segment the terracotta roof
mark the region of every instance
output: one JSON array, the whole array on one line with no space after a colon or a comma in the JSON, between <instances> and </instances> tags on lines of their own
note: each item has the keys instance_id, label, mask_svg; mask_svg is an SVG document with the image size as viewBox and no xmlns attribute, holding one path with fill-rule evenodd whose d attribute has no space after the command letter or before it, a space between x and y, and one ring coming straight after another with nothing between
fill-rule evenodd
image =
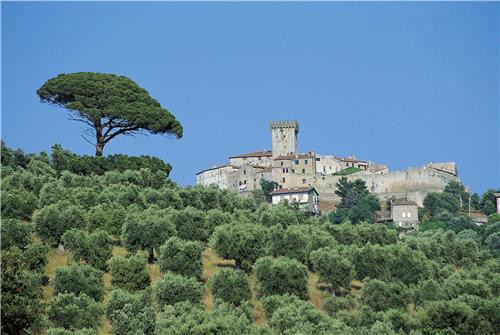
<instances>
[{"instance_id":1,"label":"terracotta roof","mask_svg":"<svg viewBox=\"0 0 500 335\"><path fill-rule=\"evenodd\" d=\"M214 166L210 168L199 171L199 172L195 174L198 175L205 172L212 170L214 170L226 167L232 167L234 169L238 169L238 167L233 166L229 164L223 164L225 165Z\"/></svg>"},{"instance_id":2,"label":"terracotta roof","mask_svg":"<svg viewBox=\"0 0 500 335\"><path fill-rule=\"evenodd\" d=\"M271 157L272 155L272 151L268 150L269 151L260 151L243 154L239 155L231 156L228 158L240 158L259 157Z\"/></svg>"},{"instance_id":3,"label":"terracotta roof","mask_svg":"<svg viewBox=\"0 0 500 335\"><path fill-rule=\"evenodd\" d=\"M277 194L296 193L307 193L313 190L316 194L318 192L312 187L296 187L294 188L290 188L276 189L269 193L272 195Z\"/></svg>"},{"instance_id":4,"label":"terracotta roof","mask_svg":"<svg viewBox=\"0 0 500 335\"><path fill-rule=\"evenodd\" d=\"M308 153L306 154L294 154L278 156L273 160L290 160L306 158L311 158L313 157L312 154Z\"/></svg>"},{"instance_id":5,"label":"terracotta roof","mask_svg":"<svg viewBox=\"0 0 500 335\"><path fill-rule=\"evenodd\" d=\"M365 161L361 160L352 158L348 158L336 157L337 158L341 160L341 161L348 162L356 162L365 164L369 164Z\"/></svg>"},{"instance_id":6,"label":"terracotta roof","mask_svg":"<svg viewBox=\"0 0 500 335\"><path fill-rule=\"evenodd\" d=\"M403 199L398 199L400 200L395 200L392 205L394 206L403 205L413 205L418 206L417 203L416 203L412 201Z\"/></svg>"}]
</instances>

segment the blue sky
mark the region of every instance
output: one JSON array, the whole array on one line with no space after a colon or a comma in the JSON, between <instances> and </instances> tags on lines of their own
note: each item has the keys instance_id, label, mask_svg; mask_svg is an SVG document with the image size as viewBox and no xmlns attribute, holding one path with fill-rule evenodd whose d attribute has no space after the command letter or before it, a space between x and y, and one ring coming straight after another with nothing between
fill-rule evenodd
<instances>
[{"instance_id":1,"label":"blue sky","mask_svg":"<svg viewBox=\"0 0 500 335\"><path fill-rule=\"evenodd\" d=\"M114 73L128 76L146 89L181 121L185 130L183 139L178 140L157 136L114 139L105 149L105 153L146 154L157 156L173 164L172 178L183 185L194 184L195 173L214 164L226 163L228 156L271 147L269 120L296 119L300 122L299 147L301 151L314 150L322 154L350 155L387 164L391 170L421 166L427 162L456 161L462 181L477 193L499 185L499 3L261 3L10 3L2 2L2 137L11 147L20 147L29 152L48 151L55 142L79 154L93 154L95 149L81 138L81 125L69 120L64 110L40 103L35 91L48 79L60 73L87 71Z\"/></svg>"}]
</instances>

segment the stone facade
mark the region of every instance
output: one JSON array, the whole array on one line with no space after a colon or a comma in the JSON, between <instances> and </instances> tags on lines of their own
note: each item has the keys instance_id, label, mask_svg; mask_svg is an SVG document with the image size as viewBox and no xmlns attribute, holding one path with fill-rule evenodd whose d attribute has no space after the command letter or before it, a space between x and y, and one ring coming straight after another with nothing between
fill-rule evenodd
<instances>
[{"instance_id":1,"label":"stone facade","mask_svg":"<svg viewBox=\"0 0 500 335\"><path fill-rule=\"evenodd\" d=\"M391 217L395 225L402 227L409 227L414 226L418 224L418 207L416 203L411 201L395 201L391 206Z\"/></svg>"},{"instance_id":2,"label":"stone facade","mask_svg":"<svg viewBox=\"0 0 500 335\"><path fill-rule=\"evenodd\" d=\"M299 131L298 121L279 121L277 122L271 122L270 126L272 137L272 154L273 158L280 156L284 156L297 153L297 135Z\"/></svg>"},{"instance_id":3,"label":"stone facade","mask_svg":"<svg viewBox=\"0 0 500 335\"><path fill-rule=\"evenodd\" d=\"M260 179L275 181L278 185L278 189L289 189L299 187L314 188L319 195L319 201L329 205L340 201L335 193L337 183L342 176L334 174L344 169L354 167L361 170L346 176L349 180L360 179L364 180L369 190L383 201L392 197L404 199L415 202L418 206L422 206L425 196L430 192L441 192L450 180L459 181L455 163L429 163L419 168L412 168L402 171L390 171L386 165L358 159L354 157L348 157L344 158L332 155L320 155L313 151L306 153L298 153L297 148L297 137L299 126L296 121L280 121L270 123L272 146L272 151L260 151L229 157L229 164L219 166L199 172L196 176L197 184L208 186L213 183L223 189L232 189L244 195L260 187Z\"/></svg>"}]
</instances>

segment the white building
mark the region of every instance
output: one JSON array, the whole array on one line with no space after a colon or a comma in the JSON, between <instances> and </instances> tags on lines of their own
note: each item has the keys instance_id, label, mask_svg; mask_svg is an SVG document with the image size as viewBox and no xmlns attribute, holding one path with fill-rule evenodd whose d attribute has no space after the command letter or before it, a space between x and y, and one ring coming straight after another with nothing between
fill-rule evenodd
<instances>
[{"instance_id":1,"label":"white building","mask_svg":"<svg viewBox=\"0 0 500 335\"><path fill-rule=\"evenodd\" d=\"M309 210L314 213L318 213L318 194L316 190L312 187L296 187L292 188L287 188L277 189L271 192L272 200L272 204L275 205L280 203L285 200L291 203L296 203L302 208Z\"/></svg>"}]
</instances>

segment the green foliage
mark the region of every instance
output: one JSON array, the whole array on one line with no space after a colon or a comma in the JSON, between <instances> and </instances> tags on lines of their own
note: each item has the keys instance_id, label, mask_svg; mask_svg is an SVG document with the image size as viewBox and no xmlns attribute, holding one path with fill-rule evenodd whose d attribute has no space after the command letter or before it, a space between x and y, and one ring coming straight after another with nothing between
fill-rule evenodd
<instances>
[{"instance_id":1,"label":"green foliage","mask_svg":"<svg viewBox=\"0 0 500 335\"><path fill-rule=\"evenodd\" d=\"M343 169L337 172L333 173L334 176L343 176L348 175L361 171L361 169L354 167L350 167Z\"/></svg>"},{"instance_id":2,"label":"green foliage","mask_svg":"<svg viewBox=\"0 0 500 335\"><path fill-rule=\"evenodd\" d=\"M496 199L494 193L500 192L500 190L489 189L483 194L479 203L479 208L484 214L488 215L492 214L496 212Z\"/></svg>"},{"instance_id":3,"label":"green foliage","mask_svg":"<svg viewBox=\"0 0 500 335\"><path fill-rule=\"evenodd\" d=\"M274 206L263 211L261 211L260 215L259 220L261 224L267 227L271 227L279 224L283 226L283 227L287 227L291 225L298 224L301 218L297 215L299 212L285 205L280 205L278 206Z\"/></svg>"},{"instance_id":4,"label":"green foliage","mask_svg":"<svg viewBox=\"0 0 500 335\"><path fill-rule=\"evenodd\" d=\"M112 278L111 281L112 285L117 288L121 288L130 291L143 290L149 286L151 281L148 273L146 267L147 260L143 257L139 255L133 255L128 257L116 256L112 257L109 261L109 272Z\"/></svg>"},{"instance_id":5,"label":"green foliage","mask_svg":"<svg viewBox=\"0 0 500 335\"><path fill-rule=\"evenodd\" d=\"M47 330L47 334L50 335L96 335L98 334L96 330L94 329L85 329L87 328L81 329L77 329L73 331L67 330L63 328L51 328Z\"/></svg>"},{"instance_id":6,"label":"green foliage","mask_svg":"<svg viewBox=\"0 0 500 335\"><path fill-rule=\"evenodd\" d=\"M37 333L42 328L45 308L42 302L42 287L41 289L42 278L40 274L29 271L29 267L24 258L21 250L15 246L7 250L2 250L1 255L2 284L1 331L4 334Z\"/></svg>"},{"instance_id":7,"label":"green foliage","mask_svg":"<svg viewBox=\"0 0 500 335\"><path fill-rule=\"evenodd\" d=\"M232 217L230 213L222 211L223 210L217 209L211 209L206 212L206 214L204 220L204 224L206 227L208 231L208 236L211 236L215 230L218 226L226 224L230 224L232 220Z\"/></svg>"},{"instance_id":8,"label":"green foliage","mask_svg":"<svg viewBox=\"0 0 500 335\"><path fill-rule=\"evenodd\" d=\"M408 289L403 284L396 282L384 282L377 279L370 279L365 282L363 288L363 300L365 304L375 311L384 311L393 308L406 308L406 306L410 301L410 295Z\"/></svg>"},{"instance_id":9,"label":"green foliage","mask_svg":"<svg viewBox=\"0 0 500 335\"><path fill-rule=\"evenodd\" d=\"M284 256L295 259L305 264L307 264L309 253L309 247L308 243L309 241L306 235L299 230L293 228L297 226L291 226L284 230L280 223L269 228L268 246L269 254L275 257Z\"/></svg>"},{"instance_id":10,"label":"green foliage","mask_svg":"<svg viewBox=\"0 0 500 335\"><path fill-rule=\"evenodd\" d=\"M36 232L43 240L52 245L58 245L61 241L62 235L68 230L72 228L84 228L86 224L85 219L85 215L82 209L77 206L73 205L66 201L61 201L54 204L47 205L35 213L33 217Z\"/></svg>"},{"instance_id":11,"label":"green foliage","mask_svg":"<svg viewBox=\"0 0 500 335\"><path fill-rule=\"evenodd\" d=\"M247 276L244 272L230 268L223 268L214 274L210 281L210 286L215 297L221 299L226 302L239 306L244 300L250 300L251 296L251 292Z\"/></svg>"},{"instance_id":12,"label":"green foliage","mask_svg":"<svg viewBox=\"0 0 500 335\"><path fill-rule=\"evenodd\" d=\"M3 218L1 221L1 234L0 232L1 240L1 249L7 249L11 247L16 246L21 249L25 249L30 241L30 235L32 230L32 226L19 220L15 219L7 219Z\"/></svg>"},{"instance_id":13,"label":"green foliage","mask_svg":"<svg viewBox=\"0 0 500 335\"><path fill-rule=\"evenodd\" d=\"M337 184L337 190L334 192L340 197L341 201L336 212L334 212L329 216L332 223L337 224L343 222L348 219L353 223L358 223L363 221L370 222L374 222L376 212L381 208L378 200L374 195L370 194L363 180L357 179L353 181L349 181L346 177L342 177Z\"/></svg>"},{"instance_id":14,"label":"green foliage","mask_svg":"<svg viewBox=\"0 0 500 335\"><path fill-rule=\"evenodd\" d=\"M217 228L211 238L210 243L213 248L220 257L226 259L234 259L236 263L236 267L248 271L259 257L265 253L267 234L267 230L264 226L248 224L232 224L228 225L222 225Z\"/></svg>"},{"instance_id":15,"label":"green foliage","mask_svg":"<svg viewBox=\"0 0 500 335\"><path fill-rule=\"evenodd\" d=\"M112 291L110 297L106 310L106 315L110 320L112 325L113 333L121 335L142 333L150 335L154 333L155 316L155 312L152 306L151 289L140 291L134 294L119 289Z\"/></svg>"},{"instance_id":16,"label":"green foliage","mask_svg":"<svg viewBox=\"0 0 500 335\"><path fill-rule=\"evenodd\" d=\"M30 271L38 272L39 273L43 273L44 269L48 262L47 255L49 251L49 246L43 243L37 242L29 243L23 252L23 255Z\"/></svg>"},{"instance_id":17,"label":"green foliage","mask_svg":"<svg viewBox=\"0 0 500 335\"><path fill-rule=\"evenodd\" d=\"M57 267L53 278L52 279L52 283L54 286L54 294L65 293L72 293L78 296L82 294L92 298L97 301L101 301L104 295L103 272L88 265L75 265L77 264L66 267Z\"/></svg>"},{"instance_id":18,"label":"green foliage","mask_svg":"<svg viewBox=\"0 0 500 335\"><path fill-rule=\"evenodd\" d=\"M303 299L308 299L308 287L307 289L308 277L306 266L295 260L284 257L273 258L271 257L264 257L258 259L254 266L254 270L259 286L259 291L261 295L267 295L284 294L288 293L296 295Z\"/></svg>"},{"instance_id":19,"label":"green foliage","mask_svg":"<svg viewBox=\"0 0 500 335\"><path fill-rule=\"evenodd\" d=\"M179 138L182 137L183 131L181 124L165 109L142 88L126 77L100 73L85 72L68 74L60 74L44 83L37 91L41 101L63 107L72 112L74 118L87 124L91 130L95 131L95 135L97 139L96 148L96 156L102 156L104 146L111 140L119 135L133 134L139 131L145 131L154 134L171 134Z\"/></svg>"},{"instance_id":20,"label":"green foliage","mask_svg":"<svg viewBox=\"0 0 500 335\"><path fill-rule=\"evenodd\" d=\"M323 308L329 315L334 316L338 312L342 310L350 310L356 307L356 298L350 294L344 297L338 297L330 296L325 299Z\"/></svg>"},{"instance_id":21,"label":"green foliage","mask_svg":"<svg viewBox=\"0 0 500 335\"><path fill-rule=\"evenodd\" d=\"M25 220L29 220L37 207L37 197L31 192L21 188L22 189L17 189L1 190L1 196L2 200L0 204L2 218L15 218Z\"/></svg>"},{"instance_id":22,"label":"green foliage","mask_svg":"<svg viewBox=\"0 0 500 335\"><path fill-rule=\"evenodd\" d=\"M446 210L451 213L455 213L459 210L460 206L460 201L458 197L452 194L448 193L428 193L424 200L423 204L426 211L430 216L436 216L440 211Z\"/></svg>"},{"instance_id":23,"label":"green foliage","mask_svg":"<svg viewBox=\"0 0 500 335\"><path fill-rule=\"evenodd\" d=\"M98 269L105 271L107 268L106 262L112 257L112 241L110 237L105 231L97 230L91 233L87 233L84 231L76 229L70 229L63 234L62 239L65 246L71 251L76 262L80 262L82 260Z\"/></svg>"},{"instance_id":24,"label":"green foliage","mask_svg":"<svg viewBox=\"0 0 500 335\"><path fill-rule=\"evenodd\" d=\"M101 318L104 313L104 307L83 293L78 296L72 293L63 293L55 296L51 299L48 311L48 317L54 326L71 330L90 328L97 329L101 322Z\"/></svg>"},{"instance_id":25,"label":"green foliage","mask_svg":"<svg viewBox=\"0 0 500 335\"><path fill-rule=\"evenodd\" d=\"M162 272L165 273L169 271L186 276L193 277L199 279L201 278L202 270L202 259L201 257L203 249L202 245L197 242L183 240L176 237L171 237L160 249L160 253L158 263Z\"/></svg>"},{"instance_id":26,"label":"green foliage","mask_svg":"<svg viewBox=\"0 0 500 335\"><path fill-rule=\"evenodd\" d=\"M253 324L246 306L237 307L222 303L216 304L213 313L207 313L201 306L186 302L181 302L174 305L165 306L163 312L158 315L156 326L155 334L162 335L182 335L223 334L238 334L261 335L270 334L264 329L259 329Z\"/></svg>"},{"instance_id":27,"label":"green foliage","mask_svg":"<svg viewBox=\"0 0 500 335\"><path fill-rule=\"evenodd\" d=\"M350 290L350 285L355 275L354 267L348 259L339 254L334 250L330 248L324 248L311 252L311 261L313 265L314 271L320 274L320 280L331 285L331 288L335 291L341 288L348 290Z\"/></svg>"},{"instance_id":28,"label":"green foliage","mask_svg":"<svg viewBox=\"0 0 500 335\"><path fill-rule=\"evenodd\" d=\"M453 330L459 334L467 334L468 323L473 319L473 311L467 304L458 300L451 300L449 301L436 301L430 302L420 310L420 315L422 327L426 330L435 333L442 331Z\"/></svg>"},{"instance_id":29,"label":"green foliage","mask_svg":"<svg viewBox=\"0 0 500 335\"><path fill-rule=\"evenodd\" d=\"M76 174L86 176L94 174L101 175L108 171L112 171L123 172L127 170L135 170L148 169L154 173L161 173L164 177L168 176L171 169L171 165L164 162L160 159L155 157L145 156L134 157L120 154L114 155L109 155L105 157L81 156L72 153L68 150L63 149L59 144L52 145L51 162L52 167L59 173L65 171L69 171Z\"/></svg>"},{"instance_id":30,"label":"green foliage","mask_svg":"<svg viewBox=\"0 0 500 335\"><path fill-rule=\"evenodd\" d=\"M150 252L149 260L151 263L154 259L154 251L159 251L160 246L164 244L168 239L176 234L176 229L173 223L171 222L169 214L166 210L160 210L156 207L151 207L144 211L133 210L128 213L126 218L126 222L123 229L124 246L131 252L134 252L138 250L146 250Z\"/></svg>"},{"instance_id":31,"label":"green foliage","mask_svg":"<svg viewBox=\"0 0 500 335\"><path fill-rule=\"evenodd\" d=\"M203 294L203 284L191 277L187 277L171 273L167 273L161 278L157 282L154 287L154 294L155 300L162 309L166 305L172 305L178 302L185 301L194 303L198 303L201 301Z\"/></svg>"},{"instance_id":32,"label":"green foliage","mask_svg":"<svg viewBox=\"0 0 500 335\"><path fill-rule=\"evenodd\" d=\"M272 198L271 194L270 194L273 190L277 188L278 184L277 183L273 181L269 181L264 179L261 179L260 182L260 186L263 193L267 202L271 202Z\"/></svg>"},{"instance_id":33,"label":"green foliage","mask_svg":"<svg viewBox=\"0 0 500 335\"><path fill-rule=\"evenodd\" d=\"M202 210L189 206L185 208L177 211L173 211L171 215L171 220L175 226L177 233L178 237L185 240L201 241L205 242L208 238L208 228L205 223L205 214Z\"/></svg>"},{"instance_id":34,"label":"green foliage","mask_svg":"<svg viewBox=\"0 0 500 335\"><path fill-rule=\"evenodd\" d=\"M276 295L262 298L261 302L269 321L269 325L280 334L319 334L323 335L332 334L350 334L351 330L339 321L329 318L317 310L310 302L306 302L301 300L295 296L286 294L287 295Z\"/></svg>"}]
</instances>

